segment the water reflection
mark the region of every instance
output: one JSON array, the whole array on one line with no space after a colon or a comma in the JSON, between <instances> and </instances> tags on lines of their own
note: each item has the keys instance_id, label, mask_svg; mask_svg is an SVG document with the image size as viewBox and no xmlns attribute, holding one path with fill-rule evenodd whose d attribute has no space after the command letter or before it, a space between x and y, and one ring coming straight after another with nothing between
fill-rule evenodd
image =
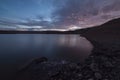
<instances>
[{"instance_id":1,"label":"water reflection","mask_svg":"<svg viewBox=\"0 0 120 80\"><path fill-rule=\"evenodd\" d=\"M73 54L86 55L87 57L88 53L89 55L92 49L92 46L89 41L88 41L83 37L78 36L80 35L48 35L32 34L15 34L17 35L13 34L14 35L10 34L12 35L0 35L0 52L3 52L0 54L3 58L3 54L5 58L7 55L11 55L8 57L17 57L18 55L23 56L23 55L27 57L27 58L31 56L37 56L37 57L41 56L45 56L53 58L52 56L53 56L61 52L62 55L63 54L68 54L65 51L69 51L70 52L69 54ZM57 58L59 58L59 56L54 56ZM58 52L59 50L60 52ZM75 57L74 55L73 57ZM81 57L80 55L79 57Z\"/></svg>"},{"instance_id":2,"label":"water reflection","mask_svg":"<svg viewBox=\"0 0 120 80\"><path fill-rule=\"evenodd\" d=\"M0 37L0 56L1 62L0 60L1 66L0 70L3 75L4 71L6 75L7 70L8 72L17 70L18 67L23 64L34 58L39 57L40 57L44 56L49 58L49 60L61 60L78 61L82 61L91 53L92 47L91 43L84 38L85 37L81 37L78 35L52 35L28 34L1 34Z\"/></svg>"},{"instance_id":3,"label":"water reflection","mask_svg":"<svg viewBox=\"0 0 120 80\"><path fill-rule=\"evenodd\" d=\"M56 56L59 55L63 54L63 58L65 55L67 58L66 54L73 55L72 57L76 57L75 58L79 56L81 61L82 59L80 58L84 58L89 55L92 49L92 47L91 43L84 38L85 37L81 37L78 35L45 35L41 34L43 35L37 34L15 34L17 35L13 34L5 35L6 34L2 35L4 34L0 35L0 53L1 51L0 55L2 58L6 58L8 59L12 57L13 59L13 57L19 59L26 59L27 61L27 58L31 58L45 56L50 58L51 59L57 58L58 60L60 57L60 56ZM70 58L69 60L74 60ZM76 53L78 55L75 55ZM19 57L19 58L16 57L20 56ZM61 57L62 58L62 55Z\"/></svg>"}]
</instances>

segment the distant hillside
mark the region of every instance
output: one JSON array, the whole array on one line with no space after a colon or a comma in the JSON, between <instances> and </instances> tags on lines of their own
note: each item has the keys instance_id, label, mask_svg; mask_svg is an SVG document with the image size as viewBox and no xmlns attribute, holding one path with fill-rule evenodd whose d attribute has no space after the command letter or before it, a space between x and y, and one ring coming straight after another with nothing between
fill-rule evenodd
<instances>
[{"instance_id":1,"label":"distant hillside","mask_svg":"<svg viewBox=\"0 0 120 80\"><path fill-rule=\"evenodd\" d=\"M93 38L100 39L104 38L105 39L120 38L120 17L119 19L115 19L108 22L102 25L90 28L83 29L74 31L74 33L78 33L88 38Z\"/></svg>"}]
</instances>

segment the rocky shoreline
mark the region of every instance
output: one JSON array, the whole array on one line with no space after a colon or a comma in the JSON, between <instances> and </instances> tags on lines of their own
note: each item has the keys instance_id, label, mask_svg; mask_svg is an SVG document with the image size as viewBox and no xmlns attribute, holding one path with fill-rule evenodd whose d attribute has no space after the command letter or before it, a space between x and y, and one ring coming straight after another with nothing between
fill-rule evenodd
<instances>
[{"instance_id":1,"label":"rocky shoreline","mask_svg":"<svg viewBox=\"0 0 120 80\"><path fill-rule=\"evenodd\" d=\"M86 59L84 63L74 63L66 61L56 62L57 61L51 62L45 58L42 58L34 60L29 65L25 67L20 71L18 72L16 76L16 80L120 80L120 41L120 19L116 19L111 21L110 21L100 26L86 29L79 30L75 31L75 33L79 33L82 36L86 38L93 44L94 48L91 55ZM72 33L74 33L73 31Z\"/></svg>"},{"instance_id":2,"label":"rocky shoreline","mask_svg":"<svg viewBox=\"0 0 120 80\"><path fill-rule=\"evenodd\" d=\"M17 73L16 78L16 80L120 80L120 44L106 43L101 43L94 41L91 40L91 42L94 46L94 50L93 50L91 55L86 59L84 63L73 63L65 61L57 62L52 62L48 61L44 58L37 59L32 62L33 63L28 66L30 67L27 67L21 71Z\"/></svg>"}]
</instances>

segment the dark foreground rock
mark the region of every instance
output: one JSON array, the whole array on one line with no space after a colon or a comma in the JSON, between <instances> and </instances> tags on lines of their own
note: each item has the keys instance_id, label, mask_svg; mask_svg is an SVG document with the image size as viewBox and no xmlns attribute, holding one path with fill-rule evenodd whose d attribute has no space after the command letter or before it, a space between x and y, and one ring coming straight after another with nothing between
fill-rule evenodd
<instances>
[{"instance_id":1,"label":"dark foreground rock","mask_svg":"<svg viewBox=\"0 0 120 80\"><path fill-rule=\"evenodd\" d=\"M103 44L93 41L95 45L96 48L94 48L93 53L86 59L84 63L73 63L65 61L58 62L54 61L56 62L45 61L47 60L45 57L42 63L41 60L42 58L37 60L33 61L35 63L33 63L26 68L21 72L18 72L16 76L16 80L120 80L120 48L120 44L112 45L114 44L107 44L107 43L103 45Z\"/></svg>"}]
</instances>

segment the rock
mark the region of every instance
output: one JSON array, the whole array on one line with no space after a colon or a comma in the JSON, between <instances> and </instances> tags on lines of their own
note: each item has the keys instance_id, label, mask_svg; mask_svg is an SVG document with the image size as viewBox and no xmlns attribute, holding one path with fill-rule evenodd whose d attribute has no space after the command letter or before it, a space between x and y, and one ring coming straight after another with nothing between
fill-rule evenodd
<instances>
[{"instance_id":1,"label":"rock","mask_svg":"<svg viewBox=\"0 0 120 80\"><path fill-rule=\"evenodd\" d=\"M102 77L102 75L98 72L97 72L94 74L97 79L101 79Z\"/></svg>"},{"instance_id":2,"label":"rock","mask_svg":"<svg viewBox=\"0 0 120 80\"><path fill-rule=\"evenodd\" d=\"M108 79L102 79L105 80L110 80Z\"/></svg>"},{"instance_id":3,"label":"rock","mask_svg":"<svg viewBox=\"0 0 120 80\"><path fill-rule=\"evenodd\" d=\"M107 67L114 67L114 66L110 61L106 61L105 63L104 61L104 66Z\"/></svg>"},{"instance_id":4,"label":"rock","mask_svg":"<svg viewBox=\"0 0 120 80\"><path fill-rule=\"evenodd\" d=\"M66 64L68 62L64 60L61 61L62 64Z\"/></svg>"},{"instance_id":5,"label":"rock","mask_svg":"<svg viewBox=\"0 0 120 80\"><path fill-rule=\"evenodd\" d=\"M95 80L91 78L89 79L87 80Z\"/></svg>"},{"instance_id":6,"label":"rock","mask_svg":"<svg viewBox=\"0 0 120 80\"><path fill-rule=\"evenodd\" d=\"M77 65L78 64L72 63L69 65L69 68L72 70L76 69Z\"/></svg>"},{"instance_id":7,"label":"rock","mask_svg":"<svg viewBox=\"0 0 120 80\"><path fill-rule=\"evenodd\" d=\"M90 69L93 71L99 71L98 67L96 63L91 63L90 65Z\"/></svg>"},{"instance_id":8,"label":"rock","mask_svg":"<svg viewBox=\"0 0 120 80\"><path fill-rule=\"evenodd\" d=\"M41 57L41 58L34 59L33 62L35 62L37 64L48 61L49 60L45 57Z\"/></svg>"},{"instance_id":9,"label":"rock","mask_svg":"<svg viewBox=\"0 0 120 80\"><path fill-rule=\"evenodd\" d=\"M78 74L78 77L82 77L82 74Z\"/></svg>"}]
</instances>

